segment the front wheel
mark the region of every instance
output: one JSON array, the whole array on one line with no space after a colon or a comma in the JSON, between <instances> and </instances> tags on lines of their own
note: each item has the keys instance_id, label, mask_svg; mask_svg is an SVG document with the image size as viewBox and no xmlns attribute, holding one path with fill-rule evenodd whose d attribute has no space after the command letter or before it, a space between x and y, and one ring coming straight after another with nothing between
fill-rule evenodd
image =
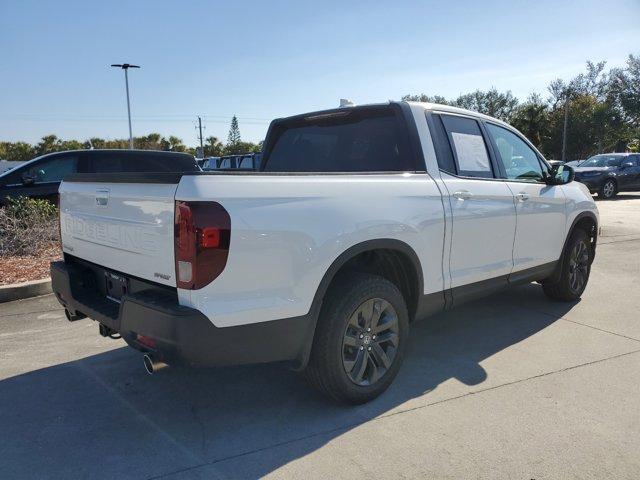
<instances>
[{"instance_id":1,"label":"front wheel","mask_svg":"<svg viewBox=\"0 0 640 480\"><path fill-rule=\"evenodd\" d=\"M543 291L550 298L563 301L573 301L578 300L584 291L588 282L593 252L587 234L581 229L577 229L571 235L561 259L562 265L562 269L559 280L555 283L543 282Z\"/></svg>"},{"instance_id":2,"label":"front wheel","mask_svg":"<svg viewBox=\"0 0 640 480\"><path fill-rule=\"evenodd\" d=\"M611 179L607 179L603 184L600 189L598 193L599 197L606 199L610 199L614 197L617 193L617 186L615 181Z\"/></svg>"},{"instance_id":3,"label":"front wheel","mask_svg":"<svg viewBox=\"0 0 640 480\"><path fill-rule=\"evenodd\" d=\"M338 402L357 404L368 402L384 392L393 381L401 365L408 333L408 315L405 300L396 286L384 278L374 275L359 273L352 273L339 278L328 292L317 325L309 363L304 373L310 384L324 394Z\"/></svg>"}]
</instances>

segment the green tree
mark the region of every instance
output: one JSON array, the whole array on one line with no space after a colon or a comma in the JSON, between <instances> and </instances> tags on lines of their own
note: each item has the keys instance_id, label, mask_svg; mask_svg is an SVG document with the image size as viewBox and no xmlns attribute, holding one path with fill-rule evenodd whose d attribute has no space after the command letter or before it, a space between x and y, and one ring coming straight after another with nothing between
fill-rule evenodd
<instances>
[{"instance_id":1,"label":"green tree","mask_svg":"<svg viewBox=\"0 0 640 480\"><path fill-rule=\"evenodd\" d=\"M257 145L251 142L238 141L234 144L227 144L224 149L224 154L229 155L235 155L239 154L252 153L256 152Z\"/></svg>"},{"instance_id":2,"label":"green tree","mask_svg":"<svg viewBox=\"0 0 640 480\"><path fill-rule=\"evenodd\" d=\"M163 150L163 141L164 139L161 134L153 132L145 136L138 137L134 137L134 148L145 150ZM121 148L129 148L125 143Z\"/></svg>"},{"instance_id":3,"label":"green tree","mask_svg":"<svg viewBox=\"0 0 640 480\"><path fill-rule=\"evenodd\" d=\"M403 101L409 101L431 103L442 104L447 105L452 104L446 98L439 95L430 96L423 93L422 94L412 95L404 95L402 98Z\"/></svg>"},{"instance_id":4,"label":"green tree","mask_svg":"<svg viewBox=\"0 0 640 480\"><path fill-rule=\"evenodd\" d=\"M77 140L63 140L60 144L60 150L81 150L85 148L83 143Z\"/></svg>"},{"instance_id":5,"label":"green tree","mask_svg":"<svg viewBox=\"0 0 640 480\"><path fill-rule=\"evenodd\" d=\"M213 136L208 136L210 137L205 138L204 147L204 157L216 156L216 157L224 155L224 146L217 137Z\"/></svg>"},{"instance_id":6,"label":"green tree","mask_svg":"<svg viewBox=\"0 0 640 480\"><path fill-rule=\"evenodd\" d=\"M519 105L513 114L511 120L511 124L525 135L538 149L543 150L545 142L548 140L549 130L549 117L548 106L538 94L533 94L528 97L527 101Z\"/></svg>"},{"instance_id":7,"label":"green tree","mask_svg":"<svg viewBox=\"0 0 640 480\"><path fill-rule=\"evenodd\" d=\"M548 85L549 96L545 101L538 95L530 96L522 105L509 91L502 93L493 88L487 91L478 90L461 95L453 101L439 96L419 95L404 95L403 100L421 101L443 103L477 111L509 122L521 131L549 158L561 158L563 133L566 119L567 130L566 141L566 159L584 158L599 152L640 149L640 55L629 55L625 68L615 68L607 71L605 62L587 62L583 72L569 79L556 79Z\"/></svg>"},{"instance_id":8,"label":"green tree","mask_svg":"<svg viewBox=\"0 0 640 480\"><path fill-rule=\"evenodd\" d=\"M33 146L25 142L0 142L0 158L12 161L26 161L35 157L36 153Z\"/></svg>"},{"instance_id":9,"label":"green tree","mask_svg":"<svg viewBox=\"0 0 640 480\"><path fill-rule=\"evenodd\" d=\"M455 106L479 112L502 120L509 121L511 117L515 112L519 102L517 98L509 91L504 93L498 92L494 87L487 91L476 90L476 91L458 96L455 100L449 100L439 95L430 96L425 94L409 95L404 95L401 100L408 101L413 101L433 103Z\"/></svg>"},{"instance_id":10,"label":"green tree","mask_svg":"<svg viewBox=\"0 0 640 480\"><path fill-rule=\"evenodd\" d=\"M238 145L237 144L241 141L241 137L237 118L235 115L232 118L230 128L228 135L226 149L237 150Z\"/></svg>"},{"instance_id":11,"label":"green tree","mask_svg":"<svg viewBox=\"0 0 640 480\"><path fill-rule=\"evenodd\" d=\"M494 88L485 92L480 90L460 96L452 103L456 106L491 116L505 121L509 121L514 113L519 103L517 98L509 91L503 93L498 91Z\"/></svg>"},{"instance_id":12,"label":"green tree","mask_svg":"<svg viewBox=\"0 0 640 480\"><path fill-rule=\"evenodd\" d=\"M85 148L89 148L100 149L105 148L106 141L104 139L97 137L93 137L91 138L85 142Z\"/></svg>"},{"instance_id":13,"label":"green tree","mask_svg":"<svg viewBox=\"0 0 640 480\"><path fill-rule=\"evenodd\" d=\"M631 135L629 125L625 123L620 111L613 102L600 100L595 96L588 94L575 94L568 100L567 159L579 159L586 158L594 154L615 151L624 151ZM549 138L542 151L552 158L560 158L562 149L562 135L565 111L563 104L558 106L549 113Z\"/></svg>"},{"instance_id":14,"label":"green tree","mask_svg":"<svg viewBox=\"0 0 640 480\"><path fill-rule=\"evenodd\" d=\"M61 150L62 148L61 140L55 135L52 134L42 137L41 141L36 145L35 149L37 155L41 155Z\"/></svg>"},{"instance_id":15,"label":"green tree","mask_svg":"<svg viewBox=\"0 0 640 480\"><path fill-rule=\"evenodd\" d=\"M160 142L162 150L180 152L186 151L186 147L181 139L175 136L169 136L169 138L167 139L163 137Z\"/></svg>"},{"instance_id":16,"label":"green tree","mask_svg":"<svg viewBox=\"0 0 640 480\"><path fill-rule=\"evenodd\" d=\"M625 116L632 126L640 129L640 56L629 55L626 69L614 69L611 74L611 87L612 93L616 98L623 110Z\"/></svg>"}]
</instances>

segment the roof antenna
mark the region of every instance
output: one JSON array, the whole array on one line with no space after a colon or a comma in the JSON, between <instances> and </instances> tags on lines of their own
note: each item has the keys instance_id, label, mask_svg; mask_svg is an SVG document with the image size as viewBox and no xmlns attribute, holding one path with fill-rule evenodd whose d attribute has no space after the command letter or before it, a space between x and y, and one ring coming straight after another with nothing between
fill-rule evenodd
<instances>
[{"instance_id":1,"label":"roof antenna","mask_svg":"<svg viewBox=\"0 0 640 480\"><path fill-rule=\"evenodd\" d=\"M340 108L349 107L353 107L357 105L352 101L352 100L341 98L340 101Z\"/></svg>"}]
</instances>

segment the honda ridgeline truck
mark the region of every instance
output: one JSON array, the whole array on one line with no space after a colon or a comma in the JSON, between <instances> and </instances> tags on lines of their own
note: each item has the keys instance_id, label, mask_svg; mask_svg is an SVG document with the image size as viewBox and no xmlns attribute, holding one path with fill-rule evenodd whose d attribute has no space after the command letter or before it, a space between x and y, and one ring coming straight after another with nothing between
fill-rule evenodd
<instances>
[{"instance_id":1,"label":"honda ridgeline truck","mask_svg":"<svg viewBox=\"0 0 640 480\"><path fill-rule=\"evenodd\" d=\"M121 338L142 353L149 372L166 363L205 366L287 361L303 372L313 386L337 401L360 404L378 396L391 384L400 367L413 321L509 286L536 281L550 298L566 301L578 300L586 287L596 247L599 214L586 186L574 181L571 167L550 166L536 148L514 128L493 118L465 110L435 104L394 102L342 108L277 119L270 124L259 171L188 172L184 173L73 174L60 187L61 238L65 260L51 263L52 286L70 321L89 317L99 322L101 335Z\"/></svg>"}]
</instances>

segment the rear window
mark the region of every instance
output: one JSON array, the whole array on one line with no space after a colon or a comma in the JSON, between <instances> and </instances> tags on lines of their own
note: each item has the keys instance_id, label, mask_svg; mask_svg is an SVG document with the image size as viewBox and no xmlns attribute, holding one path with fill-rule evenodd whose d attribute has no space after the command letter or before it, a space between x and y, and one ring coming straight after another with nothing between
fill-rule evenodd
<instances>
[{"instance_id":1,"label":"rear window","mask_svg":"<svg viewBox=\"0 0 640 480\"><path fill-rule=\"evenodd\" d=\"M264 171L281 172L380 172L411 171L415 169L409 151L408 137L404 124L391 107L374 107L340 111L284 121L275 126L272 134L274 138L262 161Z\"/></svg>"}]
</instances>

